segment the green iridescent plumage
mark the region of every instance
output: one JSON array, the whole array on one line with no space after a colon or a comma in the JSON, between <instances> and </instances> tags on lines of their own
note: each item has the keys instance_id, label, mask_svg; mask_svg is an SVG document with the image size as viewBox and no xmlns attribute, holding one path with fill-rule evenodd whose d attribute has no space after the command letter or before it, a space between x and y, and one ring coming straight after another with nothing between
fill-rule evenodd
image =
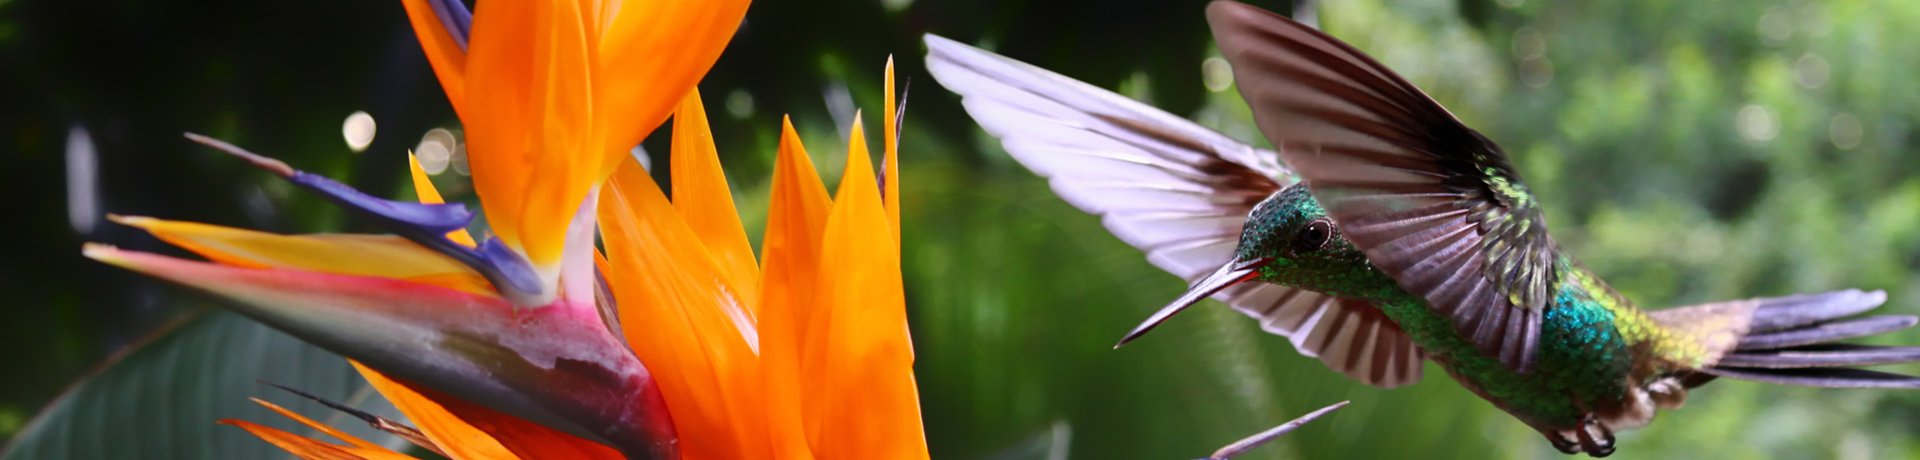
<instances>
[{"instance_id":1,"label":"green iridescent plumage","mask_svg":"<svg viewBox=\"0 0 1920 460\"><path fill-rule=\"evenodd\" d=\"M1235 256L1237 260L1272 260L1260 268L1258 280L1365 300L1380 308L1431 357L1472 390L1535 426L1578 426L1586 408L1620 405L1625 399L1630 372L1637 362L1660 358L1635 354L1674 347L1653 346L1674 336L1653 334L1659 327L1569 258L1560 259L1559 271L1572 274L1555 289L1543 320L1539 365L1523 374L1482 352L1447 320L1428 306L1426 300L1403 289L1393 279L1372 265L1352 243L1336 235L1323 246L1296 245L1295 238L1307 224L1328 219L1326 212L1303 185L1277 193L1252 212Z\"/></svg>"}]
</instances>

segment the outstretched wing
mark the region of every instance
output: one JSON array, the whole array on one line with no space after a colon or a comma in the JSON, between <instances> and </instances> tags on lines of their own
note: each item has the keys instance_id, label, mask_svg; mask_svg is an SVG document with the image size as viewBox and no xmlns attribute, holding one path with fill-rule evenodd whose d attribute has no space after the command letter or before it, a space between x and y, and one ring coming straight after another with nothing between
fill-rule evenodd
<instances>
[{"instance_id":1,"label":"outstretched wing","mask_svg":"<svg viewBox=\"0 0 1920 460\"><path fill-rule=\"evenodd\" d=\"M1047 179L1055 192L1074 206L1102 217L1104 225L1123 240L1147 252L1150 261L1190 282L1229 261L1247 214L1260 201L1295 180L1278 165L1278 154L1253 148L1175 116L1118 95L1048 71L937 36L928 35L928 70L942 85L962 96L965 108L982 127L997 138L1017 161Z\"/></svg>"},{"instance_id":2,"label":"outstretched wing","mask_svg":"<svg viewBox=\"0 0 1920 460\"><path fill-rule=\"evenodd\" d=\"M1559 279L1557 255L1536 202L1497 146L1466 126L1414 86L1364 54L1323 33L1257 7L1231 2L1216 2L1208 7L1208 20L1263 133L1280 148L1283 159L1303 179L1341 227L1343 234L1404 288L1423 297L1484 353L1497 357L1508 367L1524 373L1532 367L1541 319Z\"/></svg>"},{"instance_id":3,"label":"outstretched wing","mask_svg":"<svg viewBox=\"0 0 1920 460\"><path fill-rule=\"evenodd\" d=\"M1281 167L1274 152L1257 149L1163 111L1061 75L941 37L928 35L928 69L942 85L963 97L963 105L980 125L997 138L1016 160L1048 180L1054 191L1077 208L1102 217L1103 224L1120 239L1146 252L1152 263L1192 283L1231 259L1248 212L1262 200L1295 180ZM1303 354L1321 357L1329 366L1369 384L1393 387L1418 380L1422 355L1393 323L1377 317L1371 306L1298 289L1264 283L1245 283L1213 295L1240 311L1262 321L1264 330L1289 337Z\"/></svg>"}]
</instances>

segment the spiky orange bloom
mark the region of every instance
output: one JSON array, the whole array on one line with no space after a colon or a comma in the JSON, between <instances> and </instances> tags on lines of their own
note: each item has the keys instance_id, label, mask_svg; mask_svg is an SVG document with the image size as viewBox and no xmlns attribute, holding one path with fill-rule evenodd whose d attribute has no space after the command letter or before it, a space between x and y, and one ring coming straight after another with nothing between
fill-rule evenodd
<instances>
[{"instance_id":1,"label":"spiky orange bloom","mask_svg":"<svg viewBox=\"0 0 1920 460\"><path fill-rule=\"evenodd\" d=\"M406 0L408 12L456 111L466 123L476 185L498 240L477 241L462 228L472 216L460 205L445 205L416 163L412 172L421 205L387 202L221 142L196 137L377 220L400 235L283 235L141 217L115 218L210 259L208 264L88 244L86 256L226 297L237 311L353 359L363 375L419 428L379 419L376 426L451 458L925 458L899 272L896 117L885 122L886 188L878 185L857 123L838 197L830 200L789 124L783 130L764 251L757 260L744 236L694 86L740 18L744 2L490 2L471 23L458 0ZM243 421L225 420L304 458L390 458L399 454L267 405L346 444L314 440ZM676 197L671 203L624 151L677 107L673 166ZM521 283L524 264L539 273L536 290ZM607 246L602 258L592 248L596 230Z\"/></svg>"},{"instance_id":2,"label":"spiky orange bloom","mask_svg":"<svg viewBox=\"0 0 1920 460\"><path fill-rule=\"evenodd\" d=\"M463 26L464 9L454 0L403 0L414 28L457 115L466 126L471 176L495 235L531 262L545 290L518 302L532 307L551 301L574 219L585 199L626 158L629 150L669 116L681 96L710 68L744 16L747 1L577 1L555 0L480 2L468 28Z\"/></svg>"},{"instance_id":3,"label":"spiky orange bloom","mask_svg":"<svg viewBox=\"0 0 1920 460\"><path fill-rule=\"evenodd\" d=\"M923 458L926 454L911 366L913 354L907 331L896 235L899 223L888 216L885 203L897 203L897 196L882 196L857 119L846 167L835 198L830 200L790 123L783 125L763 250L757 266L734 210L697 94L688 97L676 115L672 164L675 199L670 203L641 167L632 163L617 171L601 203L600 222L610 267L609 278L623 318L649 318L647 322L623 321L625 335L637 354L656 372L688 458Z\"/></svg>"},{"instance_id":4,"label":"spiky orange bloom","mask_svg":"<svg viewBox=\"0 0 1920 460\"><path fill-rule=\"evenodd\" d=\"M601 263L618 306L627 342L654 373L672 416L683 459L805 458L926 458L914 380L895 233L899 227L886 208L898 199L881 191L857 120L837 199L830 199L791 123L783 123L764 247L758 262L747 243L696 93L681 104L674 127L673 180L678 197L670 202L637 162L624 165L608 185L599 210L607 257ZM609 454L555 433L519 434L516 440L499 440L416 391L362 367L376 387L421 427L422 446L454 458L553 457L551 449L562 449L568 457ZM385 449L276 409L348 444L338 446L241 421L228 421L305 458L382 458ZM415 174L423 201L437 196L423 175ZM540 448L517 449L500 446L515 443L542 443ZM236 256L209 253L216 261ZM488 423L512 421L488 415ZM895 155L885 155L887 164L898 164Z\"/></svg>"}]
</instances>

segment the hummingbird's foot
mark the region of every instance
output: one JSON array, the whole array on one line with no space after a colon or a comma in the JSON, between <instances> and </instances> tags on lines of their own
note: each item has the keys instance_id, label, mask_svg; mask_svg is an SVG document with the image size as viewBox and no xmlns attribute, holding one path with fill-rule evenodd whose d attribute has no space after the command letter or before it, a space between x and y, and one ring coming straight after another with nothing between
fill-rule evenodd
<instances>
[{"instance_id":1,"label":"hummingbird's foot","mask_svg":"<svg viewBox=\"0 0 1920 460\"><path fill-rule=\"evenodd\" d=\"M1593 415L1589 414L1585 418L1580 429L1575 430L1581 449L1590 456L1597 458L1609 456L1614 452L1615 438L1613 432L1602 423L1597 420Z\"/></svg>"}]
</instances>

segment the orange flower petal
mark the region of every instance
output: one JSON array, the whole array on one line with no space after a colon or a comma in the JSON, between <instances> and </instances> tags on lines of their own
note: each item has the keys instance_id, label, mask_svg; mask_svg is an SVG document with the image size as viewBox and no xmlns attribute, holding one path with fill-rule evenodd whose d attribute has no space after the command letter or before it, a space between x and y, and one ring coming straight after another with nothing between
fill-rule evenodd
<instances>
[{"instance_id":1,"label":"orange flower petal","mask_svg":"<svg viewBox=\"0 0 1920 460\"><path fill-rule=\"evenodd\" d=\"M670 168L673 194L672 203L715 260L722 275L727 277L730 285L740 289L739 297L749 315L757 315L759 270L732 198L730 189L718 156L699 94L697 90L688 93L676 112L673 125L672 151Z\"/></svg>"},{"instance_id":2,"label":"orange flower petal","mask_svg":"<svg viewBox=\"0 0 1920 460\"><path fill-rule=\"evenodd\" d=\"M413 388L428 399L436 402L458 419L466 422L496 441L513 455L505 458L590 460L599 459L617 460L626 458L611 447L561 432L545 426L508 415L474 404L426 390ZM477 457L482 458L501 458L497 457Z\"/></svg>"},{"instance_id":3,"label":"orange flower petal","mask_svg":"<svg viewBox=\"0 0 1920 460\"><path fill-rule=\"evenodd\" d=\"M602 191L599 221L608 261L613 269L607 275L618 304L624 335L638 357L654 374L675 423L684 457L696 459L765 458L767 439L755 327L734 289L702 245L687 243L700 240L637 162L626 162Z\"/></svg>"},{"instance_id":4,"label":"orange flower petal","mask_svg":"<svg viewBox=\"0 0 1920 460\"><path fill-rule=\"evenodd\" d=\"M413 460L410 457L381 448L367 448L332 444L311 439L274 428L242 420L232 419L222 419L220 423L239 427L260 438L300 458L310 460L385 460L404 459Z\"/></svg>"},{"instance_id":5,"label":"orange flower petal","mask_svg":"<svg viewBox=\"0 0 1920 460\"><path fill-rule=\"evenodd\" d=\"M805 408L813 454L823 458L927 458L927 452L912 368L913 352L907 327L897 245L893 243L887 212L881 202L859 122L856 116L847 166L826 225L818 273L817 293L801 365L807 400Z\"/></svg>"},{"instance_id":6,"label":"orange flower petal","mask_svg":"<svg viewBox=\"0 0 1920 460\"><path fill-rule=\"evenodd\" d=\"M482 201L489 224L504 243L522 252L535 266L546 286L554 286L570 223L589 192L601 176L598 170L602 148L593 112L591 63L595 44L585 34L585 18L577 2L480 2L473 23L462 121L466 124L470 167L475 188Z\"/></svg>"},{"instance_id":7,"label":"orange flower petal","mask_svg":"<svg viewBox=\"0 0 1920 460\"><path fill-rule=\"evenodd\" d=\"M898 153L898 140L900 121L895 93L895 76L893 60L890 55L885 68L884 88L883 129L883 167L882 178L885 189L882 198L896 242L900 241L900 177Z\"/></svg>"},{"instance_id":8,"label":"orange flower petal","mask_svg":"<svg viewBox=\"0 0 1920 460\"><path fill-rule=\"evenodd\" d=\"M749 2L741 0L702 0L692 1L598 2L606 5L594 8L601 22L600 51L596 69L600 76L595 82L596 108L603 120L611 121L599 169L602 178L612 174L626 158L626 153L663 122L681 99L710 69L742 21Z\"/></svg>"},{"instance_id":9,"label":"orange flower petal","mask_svg":"<svg viewBox=\"0 0 1920 460\"><path fill-rule=\"evenodd\" d=\"M802 320L809 316L814 297L815 272L819 265L819 248L831 203L824 186L790 121L783 118L781 138L773 174L770 206L763 243L762 300L760 326L765 387L768 395L767 410L771 440L778 458L799 459L811 458L803 426L799 360L804 333Z\"/></svg>"},{"instance_id":10,"label":"orange flower petal","mask_svg":"<svg viewBox=\"0 0 1920 460\"><path fill-rule=\"evenodd\" d=\"M446 202L443 198L412 152L408 152L410 174L418 202L430 204L440 204ZM446 236L453 242L469 247L473 247L477 245L475 241L466 229L448 232Z\"/></svg>"},{"instance_id":11,"label":"orange flower petal","mask_svg":"<svg viewBox=\"0 0 1920 460\"><path fill-rule=\"evenodd\" d=\"M515 458L501 443L469 423L456 416L438 403L415 391L409 387L355 361L350 361L357 371L384 397L398 408L435 446L452 458L461 460L474 459L506 459Z\"/></svg>"},{"instance_id":12,"label":"orange flower petal","mask_svg":"<svg viewBox=\"0 0 1920 460\"><path fill-rule=\"evenodd\" d=\"M466 53L446 29L427 0L403 0L402 2L408 14L411 25L446 95L457 115L464 113Z\"/></svg>"},{"instance_id":13,"label":"orange flower petal","mask_svg":"<svg viewBox=\"0 0 1920 460\"><path fill-rule=\"evenodd\" d=\"M494 296L496 292L486 279L464 264L398 236L341 234L283 235L191 222L172 221L136 216L108 216L115 222L145 230L162 240L222 264L250 268L292 268L327 273L385 277L433 285L475 294Z\"/></svg>"}]
</instances>

